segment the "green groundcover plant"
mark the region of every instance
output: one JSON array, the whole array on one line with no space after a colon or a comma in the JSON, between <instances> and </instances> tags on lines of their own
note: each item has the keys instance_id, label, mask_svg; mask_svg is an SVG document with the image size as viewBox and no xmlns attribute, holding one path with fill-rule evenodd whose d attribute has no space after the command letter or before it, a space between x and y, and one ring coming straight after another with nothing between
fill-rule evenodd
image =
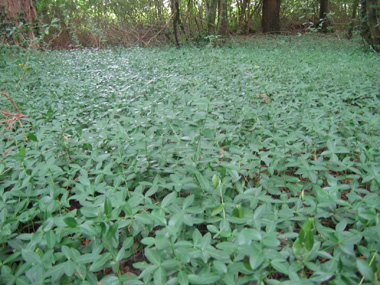
<instances>
[{"instance_id":1,"label":"green groundcover plant","mask_svg":"<svg viewBox=\"0 0 380 285\"><path fill-rule=\"evenodd\" d=\"M355 42L310 36L298 37L279 37L257 39L223 47L185 48L79 50L26 53L16 48L1 46L0 51L0 91L10 96L25 117L14 121L8 113L16 113L15 106L4 95L0 97L1 122L0 132L0 284L126 284L364 284L377 283L380 269L380 100L380 60L377 55L364 52Z\"/></svg>"}]
</instances>

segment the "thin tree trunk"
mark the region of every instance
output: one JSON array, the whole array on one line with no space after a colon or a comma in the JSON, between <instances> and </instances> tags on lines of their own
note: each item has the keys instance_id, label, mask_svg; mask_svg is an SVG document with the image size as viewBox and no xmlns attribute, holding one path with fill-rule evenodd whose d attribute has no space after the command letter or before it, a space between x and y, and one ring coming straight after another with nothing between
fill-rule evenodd
<instances>
[{"instance_id":1,"label":"thin tree trunk","mask_svg":"<svg viewBox=\"0 0 380 285\"><path fill-rule=\"evenodd\" d=\"M320 0L320 6L319 21L320 31L324 33L326 33L328 30L329 23L328 16L329 11L328 4L328 0Z\"/></svg>"},{"instance_id":2,"label":"thin tree trunk","mask_svg":"<svg viewBox=\"0 0 380 285\"><path fill-rule=\"evenodd\" d=\"M180 17L180 11L179 4L178 0L175 0L175 6L176 14L177 22L182 31L186 38L186 34L184 25L181 20Z\"/></svg>"},{"instance_id":3,"label":"thin tree trunk","mask_svg":"<svg viewBox=\"0 0 380 285\"><path fill-rule=\"evenodd\" d=\"M369 29L371 40L372 46L376 51L380 51L380 31L378 25L378 21L376 13L377 0L367 0L367 7L368 19Z\"/></svg>"},{"instance_id":4,"label":"thin tree trunk","mask_svg":"<svg viewBox=\"0 0 380 285\"><path fill-rule=\"evenodd\" d=\"M173 21L173 32L175 40L176 45L179 46L178 33L178 29L177 29L179 17L179 13L177 10L178 4L178 0L171 0L171 6Z\"/></svg>"},{"instance_id":5,"label":"thin tree trunk","mask_svg":"<svg viewBox=\"0 0 380 285\"><path fill-rule=\"evenodd\" d=\"M242 2L238 1L239 7L240 7L239 16L238 31L242 34L244 29L243 26L244 19L246 15L246 11L247 7L249 4L249 0L243 0Z\"/></svg>"},{"instance_id":6,"label":"thin tree trunk","mask_svg":"<svg viewBox=\"0 0 380 285\"><path fill-rule=\"evenodd\" d=\"M184 19L184 25L180 20L180 26L181 26L183 31L186 37L185 28L185 24L188 28L188 33L187 40L190 41L191 39L192 32L191 27L192 29L191 19L192 5L192 0L188 0L187 4L187 8L186 15Z\"/></svg>"},{"instance_id":7,"label":"thin tree trunk","mask_svg":"<svg viewBox=\"0 0 380 285\"><path fill-rule=\"evenodd\" d=\"M202 32L205 28L204 27L204 23L208 22L204 19L203 20L203 15L206 15L204 14L208 12L204 12L205 6L201 4L197 3L199 2L194 2L194 4L198 9L199 20ZM199 5L196 5L197 4Z\"/></svg>"},{"instance_id":8,"label":"thin tree trunk","mask_svg":"<svg viewBox=\"0 0 380 285\"><path fill-rule=\"evenodd\" d=\"M191 2L193 1L189 0L188 0L186 14L185 20L185 24L187 24L187 26L191 28Z\"/></svg>"},{"instance_id":9,"label":"thin tree trunk","mask_svg":"<svg viewBox=\"0 0 380 285\"><path fill-rule=\"evenodd\" d=\"M361 10L360 15L360 19L361 35L364 40L369 44L371 44L371 40L369 28L368 24L367 9L367 1L365 0L360 0Z\"/></svg>"},{"instance_id":10,"label":"thin tree trunk","mask_svg":"<svg viewBox=\"0 0 380 285\"><path fill-rule=\"evenodd\" d=\"M194 2L194 0L192 0L193 5L194 9L194 20L197 27L198 33L201 33L201 29L198 22L197 17L197 7ZM201 14L201 12L198 13Z\"/></svg>"},{"instance_id":11,"label":"thin tree trunk","mask_svg":"<svg viewBox=\"0 0 380 285\"><path fill-rule=\"evenodd\" d=\"M214 35L216 30L215 27L216 14L217 8L218 0L206 0L205 2L206 8L206 12L207 30L209 35Z\"/></svg>"},{"instance_id":12,"label":"thin tree trunk","mask_svg":"<svg viewBox=\"0 0 380 285\"><path fill-rule=\"evenodd\" d=\"M262 29L264 33L279 33L280 31L280 10L281 0L263 0L262 13Z\"/></svg>"},{"instance_id":13,"label":"thin tree trunk","mask_svg":"<svg viewBox=\"0 0 380 285\"><path fill-rule=\"evenodd\" d=\"M227 4L227 0L219 0L219 8L218 21L218 25L217 34L222 35L227 35L228 33L228 19L227 12L228 14Z\"/></svg>"},{"instance_id":14,"label":"thin tree trunk","mask_svg":"<svg viewBox=\"0 0 380 285\"><path fill-rule=\"evenodd\" d=\"M356 21L357 15L357 10L359 2L359 0L355 0L354 5L353 3L353 8L351 20L348 30L347 34L347 38L350 39L352 38L353 29Z\"/></svg>"}]
</instances>

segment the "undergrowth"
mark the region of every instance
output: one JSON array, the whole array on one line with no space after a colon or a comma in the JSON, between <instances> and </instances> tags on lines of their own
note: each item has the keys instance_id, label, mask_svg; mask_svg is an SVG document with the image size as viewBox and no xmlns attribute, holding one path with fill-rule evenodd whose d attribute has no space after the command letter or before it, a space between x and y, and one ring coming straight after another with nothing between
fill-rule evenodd
<instances>
[{"instance_id":1,"label":"undergrowth","mask_svg":"<svg viewBox=\"0 0 380 285\"><path fill-rule=\"evenodd\" d=\"M278 284L285 281L295 284L333 283L340 284L378 283L380 234L380 138L380 61L377 55L363 52L359 45L335 39L303 36L260 38L225 47L184 48L81 50L26 53L9 47L0 48L0 91L10 95L26 118L22 127L16 122L12 127L0 124L0 284L120 284ZM0 96L1 110L15 111L10 101Z\"/></svg>"}]
</instances>

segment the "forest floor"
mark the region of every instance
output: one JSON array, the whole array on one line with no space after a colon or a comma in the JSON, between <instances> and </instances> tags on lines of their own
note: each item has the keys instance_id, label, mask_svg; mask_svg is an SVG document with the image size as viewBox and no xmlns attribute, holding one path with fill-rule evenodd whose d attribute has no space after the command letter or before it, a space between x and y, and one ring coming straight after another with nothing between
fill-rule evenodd
<instances>
[{"instance_id":1,"label":"forest floor","mask_svg":"<svg viewBox=\"0 0 380 285\"><path fill-rule=\"evenodd\" d=\"M215 47L213 42L204 47L150 48L55 51L26 53L15 48L0 47L0 108L3 118L0 124L0 283L14 283L153 284L250 284L254 282L273 284L289 281L293 284L378 282L380 267L380 99L380 57L364 49L359 41L303 35L260 37Z\"/></svg>"}]
</instances>

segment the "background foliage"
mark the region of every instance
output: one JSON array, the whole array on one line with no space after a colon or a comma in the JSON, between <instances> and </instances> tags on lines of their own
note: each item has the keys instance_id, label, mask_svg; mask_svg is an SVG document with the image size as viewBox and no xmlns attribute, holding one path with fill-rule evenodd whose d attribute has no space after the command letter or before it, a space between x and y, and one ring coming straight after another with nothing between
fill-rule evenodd
<instances>
[{"instance_id":1,"label":"background foliage","mask_svg":"<svg viewBox=\"0 0 380 285\"><path fill-rule=\"evenodd\" d=\"M363 52L358 42L309 36L295 37L264 37L233 46L196 48L125 49L121 47L96 51L89 49L73 51L24 52L18 47L0 47L0 85L16 102L26 118L22 127L16 123L11 129L2 123L0 152L0 284L45 284L49 283L92 284L153 284L231 284L258 283L277 284L286 280L296 284L331 282L349 284L378 282L380 263L379 247L380 169L379 121L380 67L378 55ZM14 106L4 97L0 97L1 108L12 111Z\"/></svg>"},{"instance_id":2,"label":"background foliage","mask_svg":"<svg viewBox=\"0 0 380 285\"><path fill-rule=\"evenodd\" d=\"M100 47L121 45L126 47L156 45L160 45L174 42L172 22L174 15L169 1L145 0L134 1L126 0L115 1L93 0L89 1L77 0L66 1L62 0L36 0L35 4L39 16L38 25L33 27L26 26L20 27L5 20L0 26L0 33L3 41L12 42L13 36L20 37L28 29L35 29L47 45L57 48L90 47ZM367 20L366 12L361 16L359 1L343 0L330 0L328 18L324 20L319 19L319 13L320 1L312 0L283 0L281 4L280 14L281 20L281 32L287 34L309 31L321 31L321 23L328 20L331 25L327 31L336 32L341 36L348 31L350 38L352 34L351 29L358 31ZM207 41L212 32L208 29L208 12L206 3L217 0L184 0L179 2L179 21L178 35L180 43L184 43L188 41ZM262 8L263 1L231 0L226 0L227 10L227 35L245 35L261 32ZM377 22L380 18L379 3L374 0L377 14ZM218 14L211 24L217 26L219 19ZM0 18L4 17L3 12L0 8ZM53 23L53 28L45 29Z\"/></svg>"}]
</instances>

